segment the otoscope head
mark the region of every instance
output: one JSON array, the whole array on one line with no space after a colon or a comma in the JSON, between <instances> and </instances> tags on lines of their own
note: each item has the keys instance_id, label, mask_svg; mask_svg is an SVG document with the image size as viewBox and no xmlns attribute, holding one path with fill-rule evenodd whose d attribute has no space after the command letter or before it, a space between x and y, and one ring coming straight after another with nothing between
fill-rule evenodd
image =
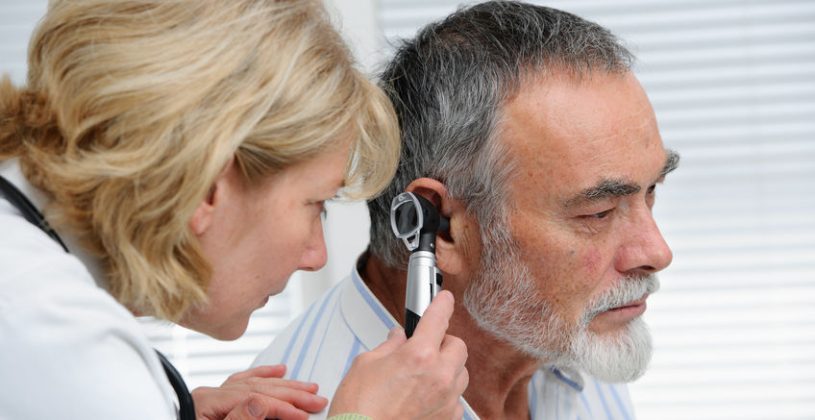
<instances>
[{"instance_id":1,"label":"otoscope head","mask_svg":"<svg viewBox=\"0 0 815 420\"><path fill-rule=\"evenodd\" d=\"M417 250L435 252L435 241L437 232L449 229L449 220L440 215L437 209L430 201L419 195L415 195L419 202L424 218L424 223L420 228L420 236L419 245Z\"/></svg>"},{"instance_id":2,"label":"otoscope head","mask_svg":"<svg viewBox=\"0 0 815 420\"><path fill-rule=\"evenodd\" d=\"M391 225L396 236L404 241L410 251L434 251L436 233L449 230L449 219L440 215L433 203L421 196L407 192L401 194L394 198L391 208Z\"/></svg>"}]
</instances>

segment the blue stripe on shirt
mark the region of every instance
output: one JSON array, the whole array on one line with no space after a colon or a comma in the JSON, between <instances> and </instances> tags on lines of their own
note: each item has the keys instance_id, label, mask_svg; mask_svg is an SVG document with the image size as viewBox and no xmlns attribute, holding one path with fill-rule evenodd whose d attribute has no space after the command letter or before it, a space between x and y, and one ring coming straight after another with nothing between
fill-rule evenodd
<instances>
[{"instance_id":1,"label":"blue stripe on shirt","mask_svg":"<svg viewBox=\"0 0 815 420\"><path fill-rule=\"evenodd\" d=\"M307 335L291 375L291 379L298 379L298 376L306 355L310 347L317 325L319 325L327 304L332 298L339 288L340 287L334 287L326 299L322 303L318 312L310 327Z\"/></svg>"},{"instance_id":2,"label":"blue stripe on shirt","mask_svg":"<svg viewBox=\"0 0 815 420\"><path fill-rule=\"evenodd\" d=\"M333 318L330 318L325 330L324 331L323 335L317 350L317 355L321 354L324 342L328 334ZM316 365L319 358L316 356L312 365L308 380L310 381L312 377L314 372L314 368ZM338 305L340 299L336 299L330 313L336 313Z\"/></svg>"},{"instance_id":3,"label":"blue stripe on shirt","mask_svg":"<svg viewBox=\"0 0 815 420\"><path fill-rule=\"evenodd\" d=\"M566 418L571 418L572 413L574 410L574 399L569 397L567 397L565 410L567 414L566 413Z\"/></svg>"},{"instance_id":4,"label":"blue stripe on shirt","mask_svg":"<svg viewBox=\"0 0 815 420\"><path fill-rule=\"evenodd\" d=\"M281 361L284 365L288 365L288 360L291 354L293 347L299 336L302 328L306 321L310 316L316 306L316 303L312 304L306 314L301 318L299 323L290 340L288 343L283 355L283 357Z\"/></svg>"},{"instance_id":5,"label":"blue stripe on shirt","mask_svg":"<svg viewBox=\"0 0 815 420\"><path fill-rule=\"evenodd\" d=\"M604 396L601 388L599 382L594 382L598 397L601 402L603 407L606 414L606 418L610 419L611 420L613 419L611 412Z\"/></svg>"},{"instance_id":6,"label":"blue stripe on shirt","mask_svg":"<svg viewBox=\"0 0 815 420\"><path fill-rule=\"evenodd\" d=\"M589 416L589 418L594 418L593 414L592 413L591 406L584 392L580 392L580 397L582 401L584 406L588 412Z\"/></svg>"},{"instance_id":7,"label":"blue stripe on shirt","mask_svg":"<svg viewBox=\"0 0 815 420\"><path fill-rule=\"evenodd\" d=\"M614 386L609 384L606 386L610 389L612 396L620 410L625 420L629 420L631 419L627 411L627 410L622 401Z\"/></svg>"}]
</instances>

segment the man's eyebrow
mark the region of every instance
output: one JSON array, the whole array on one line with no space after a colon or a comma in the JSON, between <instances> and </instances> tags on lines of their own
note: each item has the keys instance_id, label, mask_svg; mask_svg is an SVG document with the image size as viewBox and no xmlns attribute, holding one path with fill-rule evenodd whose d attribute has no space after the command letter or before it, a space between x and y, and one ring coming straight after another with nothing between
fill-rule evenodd
<instances>
[{"instance_id":1,"label":"man's eyebrow","mask_svg":"<svg viewBox=\"0 0 815 420\"><path fill-rule=\"evenodd\" d=\"M573 197L564 201L564 207L572 207L583 204L600 201L605 199L622 197L638 193L642 188L637 184L620 179L603 179L596 185L583 190ZM659 180L677 168L680 160L679 154L671 149L665 149L666 155L665 163L659 175Z\"/></svg>"},{"instance_id":2,"label":"man's eyebrow","mask_svg":"<svg viewBox=\"0 0 815 420\"><path fill-rule=\"evenodd\" d=\"M610 198L614 198L626 196L638 193L642 189L639 185L619 179L604 179L594 186L583 190L573 197L565 201L564 207L571 207L582 204L599 201Z\"/></svg>"},{"instance_id":3,"label":"man's eyebrow","mask_svg":"<svg viewBox=\"0 0 815 420\"><path fill-rule=\"evenodd\" d=\"M677 152L670 149L666 149L666 158L664 166L660 174L659 180L663 178L669 173L673 171L678 167L680 160L680 156Z\"/></svg>"}]
</instances>

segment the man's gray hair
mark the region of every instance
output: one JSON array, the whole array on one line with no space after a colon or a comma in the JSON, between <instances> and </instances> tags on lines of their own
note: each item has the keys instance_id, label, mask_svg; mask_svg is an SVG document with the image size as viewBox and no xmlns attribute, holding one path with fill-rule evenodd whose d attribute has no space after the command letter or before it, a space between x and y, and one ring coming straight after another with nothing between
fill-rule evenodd
<instances>
[{"instance_id":1,"label":"man's gray hair","mask_svg":"<svg viewBox=\"0 0 815 420\"><path fill-rule=\"evenodd\" d=\"M569 13L550 8L509 1L492 1L460 9L442 21L426 25L413 40L403 41L382 74L380 83L394 104L400 122L403 147L396 175L383 194L368 203L372 222L370 251L390 267L404 267L408 253L403 244L394 238L389 222L390 201L417 178L428 177L444 183L450 196L464 203L480 222L482 236L495 222L503 225L506 183L512 172L513 161L497 138L502 104L516 95L525 77L541 77L552 71L580 77L595 71L622 73L630 70L634 57L607 29Z\"/></svg>"}]
</instances>

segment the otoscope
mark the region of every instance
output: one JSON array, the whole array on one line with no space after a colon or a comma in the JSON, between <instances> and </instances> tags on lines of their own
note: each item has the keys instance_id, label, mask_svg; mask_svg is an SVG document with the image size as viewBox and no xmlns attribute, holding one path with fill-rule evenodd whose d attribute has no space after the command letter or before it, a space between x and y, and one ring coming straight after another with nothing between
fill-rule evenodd
<instances>
[{"instance_id":1,"label":"otoscope","mask_svg":"<svg viewBox=\"0 0 815 420\"><path fill-rule=\"evenodd\" d=\"M423 197L409 192L398 194L392 201L390 215L391 226L396 237L402 239L411 254L408 263L405 308L406 312L405 323L406 337L411 337L423 313L442 286L442 275L436 266L435 247L436 233L449 230L449 220L440 215L438 211L432 203Z\"/></svg>"}]
</instances>

